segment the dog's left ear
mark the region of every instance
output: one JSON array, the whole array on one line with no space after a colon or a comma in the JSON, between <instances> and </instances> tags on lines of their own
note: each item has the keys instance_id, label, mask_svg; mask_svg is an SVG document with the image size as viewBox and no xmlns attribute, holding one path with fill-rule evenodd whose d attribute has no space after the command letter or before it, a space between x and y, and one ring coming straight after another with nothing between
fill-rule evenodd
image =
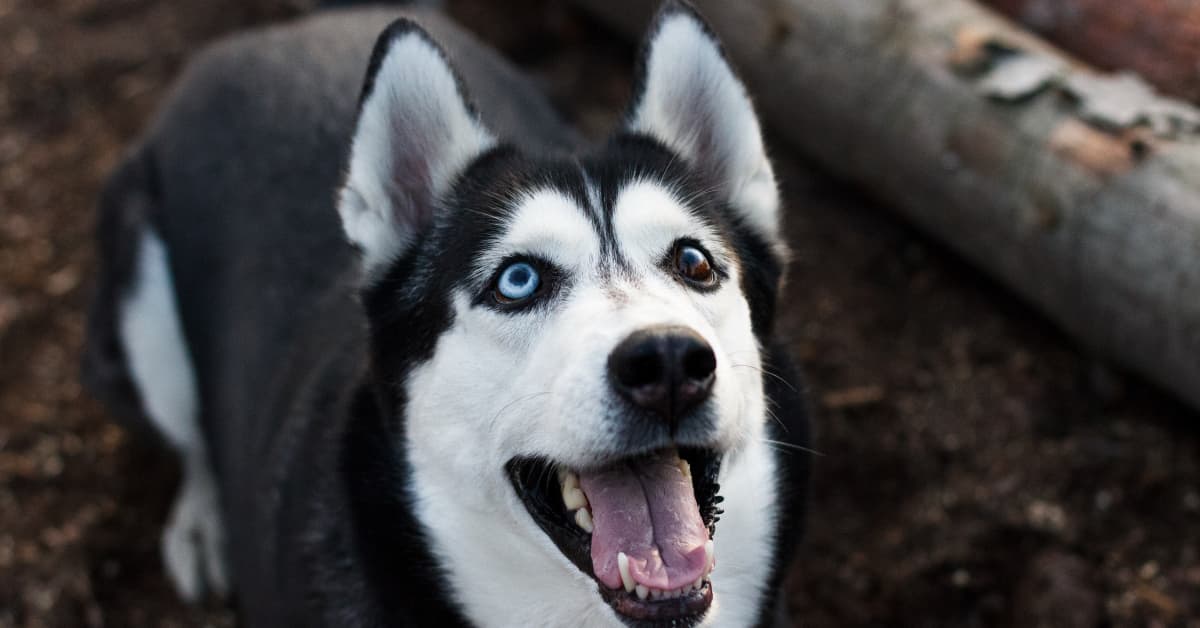
<instances>
[{"instance_id":1,"label":"dog's left ear","mask_svg":"<svg viewBox=\"0 0 1200 628\"><path fill-rule=\"evenodd\" d=\"M743 222L771 244L779 244L779 196L772 169L765 151L758 120L746 90L725 58L720 44L710 28L691 6L679 0L669 0L659 12L644 43L637 84L639 88L629 113L627 130L652 136L679 153L712 181Z\"/></svg>"},{"instance_id":2,"label":"dog's left ear","mask_svg":"<svg viewBox=\"0 0 1200 628\"><path fill-rule=\"evenodd\" d=\"M368 280L374 279L391 261L403 255L419 235L429 227L453 181L469 163L496 143L493 137L479 120L445 54L416 23L401 18L386 29L375 45L360 102L359 118L353 137L347 176L337 203L346 236L361 250L363 267Z\"/></svg>"}]
</instances>

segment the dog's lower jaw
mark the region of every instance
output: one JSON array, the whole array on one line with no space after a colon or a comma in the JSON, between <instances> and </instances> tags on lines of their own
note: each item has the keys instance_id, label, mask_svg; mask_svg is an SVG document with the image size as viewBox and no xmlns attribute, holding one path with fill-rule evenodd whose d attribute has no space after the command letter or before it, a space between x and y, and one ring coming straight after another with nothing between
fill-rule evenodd
<instances>
[{"instance_id":1,"label":"dog's lower jaw","mask_svg":"<svg viewBox=\"0 0 1200 628\"><path fill-rule=\"evenodd\" d=\"M452 481L439 469L446 461L438 452L409 447L415 513L424 528L453 599L473 624L480 626L558 626L569 625L623 628L628 625L603 598L595 580L568 560L532 519L499 468L485 481ZM714 602L699 625L727 627L750 626L757 620L775 560L777 507L776 453L757 438L724 462L720 481L725 502L716 538L720 557L711 579ZM488 502L490 508L477 507Z\"/></svg>"}]
</instances>

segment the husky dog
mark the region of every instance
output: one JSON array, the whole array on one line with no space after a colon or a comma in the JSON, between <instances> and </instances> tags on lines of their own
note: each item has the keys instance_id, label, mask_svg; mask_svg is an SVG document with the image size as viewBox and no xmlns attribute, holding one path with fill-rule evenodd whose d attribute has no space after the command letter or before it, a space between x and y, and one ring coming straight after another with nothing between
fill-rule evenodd
<instances>
[{"instance_id":1,"label":"husky dog","mask_svg":"<svg viewBox=\"0 0 1200 628\"><path fill-rule=\"evenodd\" d=\"M799 379L771 331L784 264L779 195L752 104L709 28L689 5L671 1L659 12L644 46L633 100L621 126L603 146L589 146L559 120L543 96L499 57L437 14L379 8L332 12L225 41L197 59L103 194L99 217L100 271L85 366L89 384L117 411L153 429L182 459L182 485L161 542L167 571L183 598L234 592L244 626L750 626L782 623L781 581L801 531L808 472L808 427Z\"/></svg>"}]
</instances>

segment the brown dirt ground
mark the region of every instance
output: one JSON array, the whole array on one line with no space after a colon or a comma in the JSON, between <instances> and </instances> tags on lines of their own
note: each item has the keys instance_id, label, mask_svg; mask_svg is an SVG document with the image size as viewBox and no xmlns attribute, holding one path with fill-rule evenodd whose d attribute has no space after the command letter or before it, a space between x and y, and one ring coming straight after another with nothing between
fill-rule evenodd
<instances>
[{"instance_id":1,"label":"brown dirt ground","mask_svg":"<svg viewBox=\"0 0 1200 628\"><path fill-rule=\"evenodd\" d=\"M806 365L818 417L819 457L808 541L790 589L793 613L804 626L1200 626L1200 417L1137 381L1098 363L1007 292L867 199L869 193L831 182L777 145L779 173L787 198L789 233L795 252L780 329ZM177 603L158 564L157 539L177 474L170 460L133 445L80 390L76 368L92 257L93 204L99 184L147 118L189 53L222 33L303 12L306 0L0 0L0 628L51 626L233 626L233 616L216 602L191 610ZM631 51L582 16L542 0L498 3L452 0L454 13L537 75L569 114L593 134L606 127L627 94Z\"/></svg>"}]
</instances>

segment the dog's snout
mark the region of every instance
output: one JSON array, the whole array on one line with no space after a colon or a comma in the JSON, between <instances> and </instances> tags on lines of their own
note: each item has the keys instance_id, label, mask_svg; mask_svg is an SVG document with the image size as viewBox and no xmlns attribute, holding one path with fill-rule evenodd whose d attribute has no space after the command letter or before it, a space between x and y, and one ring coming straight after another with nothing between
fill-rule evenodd
<instances>
[{"instance_id":1,"label":"dog's snout","mask_svg":"<svg viewBox=\"0 0 1200 628\"><path fill-rule=\"evenodd\" d=\"M611 381L617 391L636 405L654 413L668 423L673 433L683 415L709 396L715 376L716 357L710 345L697 333L688 327L671 326L644 329L633 333L619 344L609 356L608 365Z\"/></svg>"}]
</instances>

